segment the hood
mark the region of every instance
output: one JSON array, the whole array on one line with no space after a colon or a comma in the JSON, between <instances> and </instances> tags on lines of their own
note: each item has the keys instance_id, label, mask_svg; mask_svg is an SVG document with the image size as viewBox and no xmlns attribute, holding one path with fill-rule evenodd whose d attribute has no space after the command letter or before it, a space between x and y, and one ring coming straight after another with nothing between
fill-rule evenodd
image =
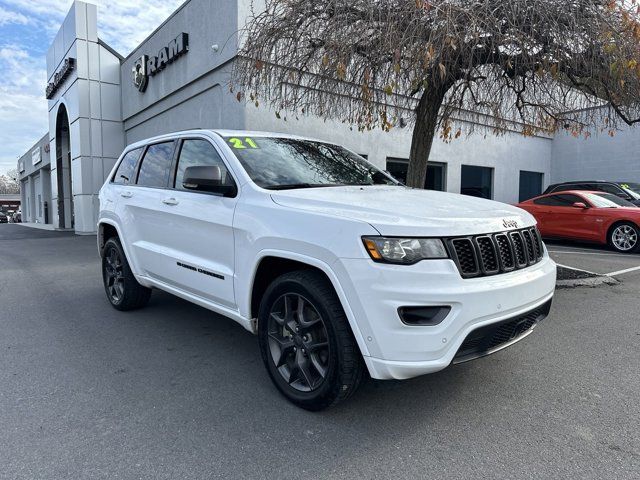
<instances>
[{"instance_id":1,"label":"hood","mask_svg":"<svg viewBox=\"0 0 640 480\"><path fill-rule=\"evenodd\" d=\"M493 201L450 193L413 189L395 186L347 186L343 187L314 188L290 190L276 192L271 195L274 202L282 206L323 214L344 217L369 223L383 235L396 236L456 236L498 232L535 225L535 220L530 214L519 208Z\"/></svg>"}]
</instances>

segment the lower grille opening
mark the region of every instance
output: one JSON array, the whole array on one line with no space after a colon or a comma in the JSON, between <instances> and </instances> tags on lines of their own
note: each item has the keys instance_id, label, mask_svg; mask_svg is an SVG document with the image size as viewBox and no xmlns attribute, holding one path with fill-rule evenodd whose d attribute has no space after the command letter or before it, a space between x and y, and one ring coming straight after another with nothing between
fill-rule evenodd
<instances>
[{"instance_id":1,"label":"lower grille opening","mask_svg":"<svg viewBox=\"0 0 640 480\"><path fill-rule=\"evenodd\" d=\"M454 364L461 363L487 355L499 349L509 343L528 333L531 329L541 321L548 316L551 306L552 301L550 300L541 306L522 315L478 328L470 333L460 347L453 360Z\"/></svg>"}]
</instances>

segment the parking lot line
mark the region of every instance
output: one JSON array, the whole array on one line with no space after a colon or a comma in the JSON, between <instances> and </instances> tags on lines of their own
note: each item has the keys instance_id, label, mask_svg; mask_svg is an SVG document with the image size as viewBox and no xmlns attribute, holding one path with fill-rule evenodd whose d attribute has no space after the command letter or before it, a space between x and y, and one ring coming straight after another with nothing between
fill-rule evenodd
<instances>
[{"instance_id":1,"label":"parking lot line","mask_svg":"<svg viewBox=\"0 0 640 480\"><path fill-rule=\"evenodd\" d=\"M612 277L632 272L640 270L640 266L636 266L638 267L634 267L609 273L605 274L607 276Z\"/></svg>"}]
</instances>

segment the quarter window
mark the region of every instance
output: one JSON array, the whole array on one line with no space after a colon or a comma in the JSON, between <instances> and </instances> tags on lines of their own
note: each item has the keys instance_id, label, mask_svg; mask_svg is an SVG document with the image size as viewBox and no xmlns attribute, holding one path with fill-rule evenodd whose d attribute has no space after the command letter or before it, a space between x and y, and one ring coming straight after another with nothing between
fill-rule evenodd
<instances>
[{"instance_id":1,"label":"quarter window","mask_svg":"<svg viewBox=\"0 0 640 480\"><path fill-rule=\"evenodd\" d=\"M184 190L183 183L184 173L186 168L196 166L219 166L222 177L222 185L233 185L233 181L222 159L213 145L209 142L205 140L195 139L190 139L183 142L180 153L174 185L176 189Z\"/></svg>"},{"instance_id":2,"label":"quarter window","mask_svg":"<svg viewBox=\"0 0 640 480\"><path fill-rule=\"evenodd\" d=\"M174 148L174 141L161 143L149 146L143 158L137 180L137 184L141 186L156 187L166 187L169 179Z\"/></svg>"},{"instance_id":3,"label":"quarter window","mask_svg":"<svg viewBox=\"0 0 640 480\"><path fill-rule=\"evenodd\" d=\"M134 182L135 170L136 165L141 153L142 147L131 151L126 154L122 160L113 178L113 183L127 185Z\"/></svg>"}]
</instances>

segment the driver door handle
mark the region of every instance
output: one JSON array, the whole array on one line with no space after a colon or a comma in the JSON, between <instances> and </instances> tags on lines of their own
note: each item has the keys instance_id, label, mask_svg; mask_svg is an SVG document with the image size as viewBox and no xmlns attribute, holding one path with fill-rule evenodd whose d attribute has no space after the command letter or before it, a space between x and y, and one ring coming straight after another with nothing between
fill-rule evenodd
<instances>
[{"instance_id":1,"label":"driver door handle","mask_svg":"<svg viewBox=\"0 0 640 480\"><path fill-rule=\"evenodd\" d=\"M174 198L172 196L171 198L167 198L161 201L164 203L164 204L172 206L178 205L179 202Z\"/></svg>"},{"instance_id":2,"label":"driver door handle","mask_svg":"<svg viewBox=\"0 0 640 480\"><path fill-rule=\"evenodd\" d=\"M124 191L126 192L121 192L121 197L126 198L131 198L133 195L133 193L129 191Z\"/></svg>"}]
</instances>

